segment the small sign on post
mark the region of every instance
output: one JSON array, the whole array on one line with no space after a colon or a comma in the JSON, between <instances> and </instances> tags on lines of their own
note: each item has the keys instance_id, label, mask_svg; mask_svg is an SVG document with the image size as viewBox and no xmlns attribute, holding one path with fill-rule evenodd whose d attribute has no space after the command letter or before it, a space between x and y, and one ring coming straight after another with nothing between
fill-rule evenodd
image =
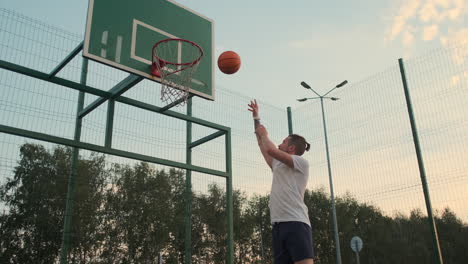
<instances>
[{"instance_id":1,"label":"small sign on post","mask_svg":"<svg viewBox=\"0 0 468 264\"><path fill-rule=\"evenodd\" d=\"M359 252L363 247L363 242L361 238L357 236L354 236L351 240L350 244L351 248L356 254L356 258L357 264L360 264L359 256Z\"/></svg>"}]
</instances>

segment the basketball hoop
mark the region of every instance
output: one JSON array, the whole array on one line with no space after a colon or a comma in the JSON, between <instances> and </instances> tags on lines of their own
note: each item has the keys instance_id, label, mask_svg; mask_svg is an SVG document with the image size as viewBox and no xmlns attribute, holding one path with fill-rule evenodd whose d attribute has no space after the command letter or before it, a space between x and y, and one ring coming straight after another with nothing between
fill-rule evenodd
<instances>
[{"instance_id":1,"label":"basketball hoop","mask_svg":"<svg viewBox=\"0 0 468 264\"><path fill-rule=\"evenodd\" d=\"M161 99L163 102L170 103L180 101L179 106L184 105L188 97L192 82L192 76L196 71L203 56L203 51L201 47L195 43L189 40L174 38L168 38L155 43L152 49L152 62L151 71L152 75L160 78L162 88L161 91Z\"/></svg>"}]
</instances>

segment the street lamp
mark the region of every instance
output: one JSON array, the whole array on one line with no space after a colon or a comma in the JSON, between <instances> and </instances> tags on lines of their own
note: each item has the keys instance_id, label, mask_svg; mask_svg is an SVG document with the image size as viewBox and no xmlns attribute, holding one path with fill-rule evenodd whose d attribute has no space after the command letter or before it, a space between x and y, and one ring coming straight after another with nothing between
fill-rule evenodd
<instances>
[{"instance_id":1,"label":"street lamp","mask_svg":"<svg viewBox=\"0 0 468 264\"><path fill-rule=\"evenodd\" d=\"M296 99L300 102L304 102L308 100L316 99L320 99L321 105L323 124L325 141L327 160L329 179L330 190L331 198L332 212L333 218L334 230L336 249L336 263L341 264L341 257L340 248L338 227L336 213L334 194L332 177L331 170L328 142L325 115L324 110L323 99L328 99L334 101L339 100L339 98L333 97L328 97L326 96L334 90L343 86L347 84L347 79L333 88L323 95L320 95L314 90L306 83L302 80L301 84L304 88L308 89L315 93L319 97L314 97L308 98Z\"/></svg>"}]
</instances>

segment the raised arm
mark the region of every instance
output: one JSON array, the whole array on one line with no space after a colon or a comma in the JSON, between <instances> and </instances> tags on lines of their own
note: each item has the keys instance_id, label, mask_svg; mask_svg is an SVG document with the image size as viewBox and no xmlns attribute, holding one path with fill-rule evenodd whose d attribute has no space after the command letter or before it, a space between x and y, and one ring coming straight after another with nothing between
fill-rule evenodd
<instances>
[{"instance_id":1,"label":"raised arm","mask_svg":"<svg viewBox=\"0 0 468 264\"><path fill-rule=\"evenodd\" d=\"M249 108L248 110L252 112L252 114L254 122L254 130L256 131L259 126L261 125L259 116L259 112L258 105L255 99L248 104ZM256 133L257 142L263 156L266 162L271 169L272 165L272 157L268 154L266 150L263 146L262 141L258 134Z\"/></svg>"},{"instance_id":2,"label":"raised arm","mask_svg":"<svg viewBox=\"0 0 468 264\"><path fill-rule=\"evenodd\" d=\"M273 158L283 163L289 167L294 168L293 160L291 154L294 151L292 149L288 150L288 139L286 138L280 146L283 145L283 149L277 148L273 142L269 139L267 130L263 125L259 125L256 130L256 134L258 139L261 143L263 149L269 157ZM290 151L291 153L287 153Z\"/></svg>"}]
</instances>

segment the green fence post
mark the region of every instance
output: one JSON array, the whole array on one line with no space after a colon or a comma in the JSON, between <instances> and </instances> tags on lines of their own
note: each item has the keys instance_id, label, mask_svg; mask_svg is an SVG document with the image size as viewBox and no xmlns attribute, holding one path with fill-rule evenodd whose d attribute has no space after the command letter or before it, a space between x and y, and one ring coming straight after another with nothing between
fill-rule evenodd
<instances>
[{"instance_id":1,"label":"green fence post","mask_svg":"<svg viewBox=\"0 0 468 264\"><path fill-rule=\"evenodd\" d=\"M71 169L69 177L68 187L65 212L64 219L64 225L63 234L60 257L60 263L64 264L68 263L67 257L70 246L71 240L71 228L75 191L75 182L77 175L78 168L79 148L75 147L73 149L71 160ZM74 140L79 142L81 136L82 120L79 116L79 113L83 110L84 106L84 101L85 93L82 91L80 91L78 99L77 108L77 114L75 124L75 129ZM85 85L87 81L88 63L88 59L83 58L82 66L80 83Z\"/></svg>"},{"instance_id":2,"label":"green fence post","mask_svg":"<svg viewBox=\"0 0 468 264\"><path fill-rule=\"evenodd\" d=\"M291 107L287 107L287 113L288 123L288 127L289 135L293 134L292 119Z\"/></svg>"},{"instance_id":3,"label":"green fence post","mask_svg":"<svg viewBox=\"0 0 468 264\"><path fill-rule=\"evenodd\" d=\"M414 143L416 151L417 158L422 184L425 200L428 217L429 222L432 233L433 241L433 245L435 250L437 263L442 264L443 262L436 226L433 215L431 203L429 194L429 190L426 178L425 170L419 142L418 135L415 118L414 117L411 100L406 78L403 61L400 57L399 62L399 66L402 79L405 96L409 115L413 138Z\"/></svg>"}]
</instances>

